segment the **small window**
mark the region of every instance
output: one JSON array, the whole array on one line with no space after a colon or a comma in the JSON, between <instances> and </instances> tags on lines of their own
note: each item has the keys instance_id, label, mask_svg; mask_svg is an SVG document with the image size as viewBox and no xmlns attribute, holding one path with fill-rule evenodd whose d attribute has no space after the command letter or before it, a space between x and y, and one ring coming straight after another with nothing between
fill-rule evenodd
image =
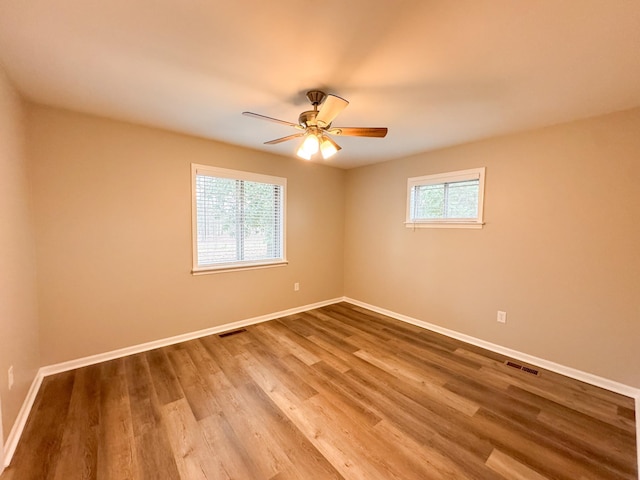
<instances>
[{"instance_id":1,"label":"small window","mask_svg":"<svg viewBox=\"0 0 640 480\"><path fill-rule=\"evenodd\" d=\"M482 168L409 178L408 182L406 226L411 228L418 227L454 227L481 228L483 224L483 196L485 167Z\"/></svg>"},{"instance_id":2,"label":"small window","mask_svg":"<svg viewBox=\"0 0 640 480\"><path fill-rule=\"evenodd\" d=\"M284 178L193 164L192 171L193 273L245 268L254 268L286 264L285 255L285 209L286 179Z\"/></svg>"}]
</instances>

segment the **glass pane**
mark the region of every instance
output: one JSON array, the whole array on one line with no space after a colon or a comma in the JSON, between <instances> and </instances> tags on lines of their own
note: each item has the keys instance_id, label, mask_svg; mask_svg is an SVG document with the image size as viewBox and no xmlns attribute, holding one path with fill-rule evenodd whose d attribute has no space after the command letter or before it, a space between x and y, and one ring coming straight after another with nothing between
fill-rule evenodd
<instances>
[{"instance_id":1,"label":"glass pane","mask_svg":"<svg viewBox=\"0 0 640 480\"><path fill-rule=\"evenodd\" d=\"M278 185L200 175L196 175L196 201L197 261L199 266L203 266L242 261L256 261L283 258L281 212L282 187Z\"/></svg>"},{"instance_id":2,"label":"glass pane","mask_svg":"<svg viewBox=\"0 0 640 480\"><path fill-rule=\"evenodd\" d=\"M469 180L471 181L457 182L448 184L446 218L465 219L470 219L477 218L478 214L478 198L479 180Z\"/></svg>"},{"instance_id":3,"label":"glass pane","mask_svg":"<svg viewBox=\"0 0 640 480\"><path fill-rule=\"evenodd\" d=\"M411 216L412 220L467 219L476 219L478 215L479 180L471 180L458 182L414 186L411 193L411 203L412 209Z\"/></svg>"},{"instance_id":4,"label":"glass pane","mask_svg":"<svg viewBox=\"0 0 640 480\"><path fill-rule=\"evenodd\" d=\"M414 220L419 219L440 219L444 218L445 210L445 184L436 184L434 185L423 185L414 187L412 203L413 205L413 212L412 217Z\"/></svg>"},{"instance_id":5,"label":"glass pane","mask_svg":"<svg viewBox=\"0 0 640 480\"><path fill-rule=\"evenodd\" d=\"M196 205L198 256L198 265L208 265L238 260L237 218L238 209L236 180L198 175L196 179Z\"/></svg>"},{"instance_id":6,"label":"glass pane","mask_svg":"<svg viewBox=\"0 0 640 480\"><path fill-rule=\"evenodd\" d=\"M244 232L244 260L260 260L280 257L279 226L280 209L279 202L279 186L275 185L245 181L244 185L245 189Z\"/></svg>"}]
</instances>

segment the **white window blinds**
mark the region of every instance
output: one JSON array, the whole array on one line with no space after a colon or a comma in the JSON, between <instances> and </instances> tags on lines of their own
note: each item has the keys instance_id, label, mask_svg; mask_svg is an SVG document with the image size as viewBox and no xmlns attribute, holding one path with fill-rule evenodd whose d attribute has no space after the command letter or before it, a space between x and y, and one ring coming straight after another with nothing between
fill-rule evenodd
<instances>
[{"instance_id":1,"label":"white window blinds","mask_svg":"<svg viewBox=\"0 0 640 480\"><path fill-rule=\"evenodd\" d=\"M197 166L194 175L194 201L195 239L194 270L257 265L284 262L284 204L286 179L238 171Z\"/></svg>"}]
</instances>

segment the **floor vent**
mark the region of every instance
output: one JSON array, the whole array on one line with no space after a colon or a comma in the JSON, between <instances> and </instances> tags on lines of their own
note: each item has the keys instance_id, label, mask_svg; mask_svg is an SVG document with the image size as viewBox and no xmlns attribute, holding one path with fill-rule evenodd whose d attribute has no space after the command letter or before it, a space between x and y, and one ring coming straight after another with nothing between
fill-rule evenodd
<instances>
[{"instance_id":1,"label":"floor vent","mask_svg":"<svg viewBox=\"0 0 640 480\"><path fill-rule=\"evenodd\" d=\"M506 361L505 364L510 367L518 369L530 374L535 375L539 375L539 371L510 361Z\"/></svg>"},{"instance_id":2,"label":"floor vent","mask_svg":"<svg viewBox=\"0 0 640 480\"><path fill-rule=\"evenodd\" d=\"M239 330L235 330L223 333L218 335L221 339L222 338L238 334L248 331L245 329L237 329Z\"/></svg>"}]
</instances>

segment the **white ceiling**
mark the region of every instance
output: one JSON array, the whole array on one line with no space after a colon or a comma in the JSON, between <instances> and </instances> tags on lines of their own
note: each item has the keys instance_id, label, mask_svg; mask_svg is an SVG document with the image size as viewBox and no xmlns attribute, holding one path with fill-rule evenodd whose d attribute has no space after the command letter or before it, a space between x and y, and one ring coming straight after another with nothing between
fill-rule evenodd
<instances>
[{"instance_id":1,"label":"white ceiling","mask_svg":"<svg viewBox=\"0 0 640 480\"><path fill-rule=\"evenodd\" d=\"M35 102L176 131L292 156L298 141L267 147L262 142L297 132L293 128L241 116L247 110L293 122L308 105L304 93L317 87L350 100L350 105L334 122L334 126L388 126L387 138L336 138L344 149L326 163L345 168L391 159L422 151L624 109L640 106L640 0L325 0L321 2L277 0L0 0L0 61L20 93Z\"/></svg>"}]
</instances>

